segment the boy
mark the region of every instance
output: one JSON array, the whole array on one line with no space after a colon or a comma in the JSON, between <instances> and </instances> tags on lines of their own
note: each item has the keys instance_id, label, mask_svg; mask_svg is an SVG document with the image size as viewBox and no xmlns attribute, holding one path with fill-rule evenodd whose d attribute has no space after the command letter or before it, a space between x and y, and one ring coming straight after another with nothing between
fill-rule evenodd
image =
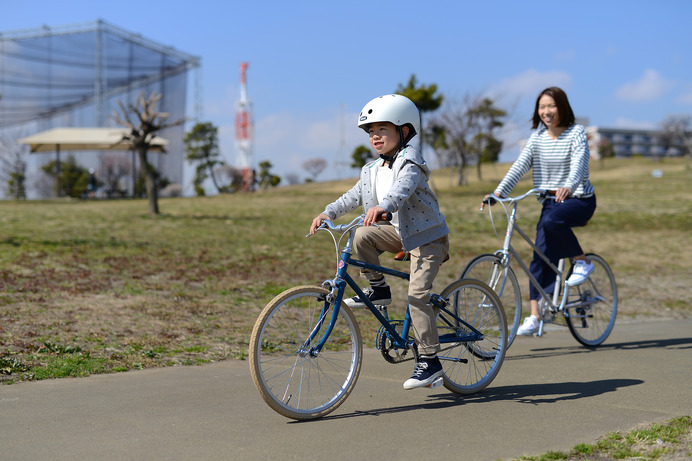
<instances>
[{"instance_id":1,"label":"boy","mask_svg":"<svg viewBox=\"0 0 692 461\"><path fill-rule=\"evenodd\" d=\"M420 152L407 143L420 131L420 115L414 103L404 96L393 94L379 97L367 103L359 115L358 126L368 133L370 144L380 157L362 167L359 182L336 201L326 206L325 210L313 220L310 231L313 235L324 219L334 220L359 206L363 207L365 213L364 226L357 229L353 244L354 256L366 262L379 265L379 254L385 251L396 253L403 249L410 253L410 276L408 299L419 357L411 377L404 384L405 390L428 386L442 375L442 367L437 353L440 349L438 332L436 325L437 309L431 304L429 296L440 266L448 257L449 244L446 220L439 208L436 196L428 184L429 170ZM383 274L362 269L360 274L370 282L370 287L362 290L374 304L391 304L391 292ZM383 224L378 227L371 226L383 212L392 212L391 224ZM356 296L344 302L350 307L365 307L363 301Z\"/></svg>"}]
</instances>

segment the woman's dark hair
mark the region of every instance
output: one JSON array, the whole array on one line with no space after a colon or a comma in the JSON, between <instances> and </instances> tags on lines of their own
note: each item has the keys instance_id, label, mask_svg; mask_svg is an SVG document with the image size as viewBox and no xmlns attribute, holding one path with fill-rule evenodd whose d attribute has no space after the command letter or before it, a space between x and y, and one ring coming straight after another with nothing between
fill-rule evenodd
<instances>
[{"instance_id":1,"label":"woman's dark hair","mask_svg":"<svg viewBox=\"0 0 692 461\"><path fill-rule=\"evenodd\" d=\"M553 98L558 110L559 120L558 127L569 127L575 123L575 117L572 109L569 103L566 93L561 89L557 87L551 87L542 91L537 97L532 122L532 128L536 129L542 122L538 113L540 99L543 95L547 95Z\"/></svg>"}]
</instances>

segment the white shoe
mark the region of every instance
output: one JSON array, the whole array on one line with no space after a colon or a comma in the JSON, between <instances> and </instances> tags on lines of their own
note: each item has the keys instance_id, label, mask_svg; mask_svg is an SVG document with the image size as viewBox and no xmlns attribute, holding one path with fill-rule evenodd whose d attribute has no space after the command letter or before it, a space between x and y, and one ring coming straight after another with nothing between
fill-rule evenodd
<instances>
[{"instance_id":1,"label":"white shoe","mask_svg":"<svg viewBox=\"0 0 692 461\"><path fill-rule=\"evenodd\" d=\"M517 335L531 335L537 332L539 328L539 322L537 318L533 314L524 320L523 324L519 327L517 331Z\"/></svg>"},{"instance_id":2,"label":"white shoe","mask_svg":"<svg viewBox=\"0 0 692 461\"><path fill-rule=\"evenodd\" d=\"M572 273L566 282L565 282L567 286L576 286L581 284L585 282L589 275L594 271L595 267L593 263L589 261L577 260L575 263Z\"/></svg>"}]
</instances>

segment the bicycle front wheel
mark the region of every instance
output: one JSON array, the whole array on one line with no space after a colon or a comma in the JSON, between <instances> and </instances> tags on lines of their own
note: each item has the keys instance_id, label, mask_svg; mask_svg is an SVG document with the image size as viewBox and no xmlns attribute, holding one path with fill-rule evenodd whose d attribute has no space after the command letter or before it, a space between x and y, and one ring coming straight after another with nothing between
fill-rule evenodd
<instances>
[{"instance_id":1,"label":"bicycle front wheel","mask_svg":"<svg viewBox=\"0 0 692 461\"><path fill-rule=\"evenodd\" d=\"M522 313L522 301L520 287L516 275L510 266L503 267L500 256L492 254L482 254L472 259L466 266L462 272L460 278L467 278L476 279L484 282L492 289L496 292L503 306L508 324L507 348L509 348L515 339L517 331L520 325Z\"/></svg>"},{"instance_id":2,"label":"bicycle front wheel","mask_svg":"<svg viewBox=\"0 0 692 461\"><path fill-rule=\"evenodd\" d=\"M595 269L584 283L575 287L570 287L570 294L566 308L565 317L567 325L574 338L584 346L593 347L600 345L605 341L613 329L617 312L618 299L616 282L613 272L605 260L596 254L586 254L587 258L595 265ZM573 265L569 272L567 279L573 270Z\"/></svg>"},{"instance_id":3,"label":"bicycle front wheel","mask_svg":"<svg viewBox=\"0 0 692 461\"><path fill-rule=\"evenodd\" d=\"M444 385L450 391L461 394L471 394L481 391L491 383L501 368L507 349L507 331L506 318L501 302L494 291L483 282L471 279L461 279L450 284L440 295L449 302L447 310L473 327L482 334L482 338L474 341L456 341L454 336L468 336L471 332L466 325L457 321L453 329L457 331L453 334L444 334L444 329L440 330L441 351L437 354L442 362ZM449 322L449 316L443 311L439 317L445 317Z\"/></svg>"},{"instance_id":4,"label":"bicycle front wheel","mask_svg":"<svg viewBox=\"0 0 692 461\"><path fill-rule=\"evenodd\" d=\"M360 331L353 313L343 303L333 329L321 352L312 350L327 330L334 309L327 300L328 291L323 288L314 286L300 286L288 290L275 297L262 311L255 324L250 340L249 359L253 380L261 396L270 407L282 415L297 420L304 420L322 417L333 411L344 402L353 389L359 375L362 361L362 343Z\"/></svg>"}]
</instances>

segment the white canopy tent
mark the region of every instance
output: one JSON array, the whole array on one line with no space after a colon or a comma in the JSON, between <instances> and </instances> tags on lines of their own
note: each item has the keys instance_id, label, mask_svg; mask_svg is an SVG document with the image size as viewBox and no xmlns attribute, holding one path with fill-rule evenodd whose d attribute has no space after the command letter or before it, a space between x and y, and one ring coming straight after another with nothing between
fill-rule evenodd
<instances>
[{"instance_id":1,"label":"white canopy tent","mask_svg":"<svg viewBox=\"0 0 692 461\"><path fill-rule=\"evenodd\" d=\"M18 139L18 143L31 145L31 153L56 152L57 176L57 194L61 194L60 179L60 149L70 151L130 151L130 145L122 139L128 134L128 130L121 128L54 128L34 135ZM150 143L150 150L165 153L165 147L169 144L165 138L153 137Z\"/></svg>"}]
</instances>

